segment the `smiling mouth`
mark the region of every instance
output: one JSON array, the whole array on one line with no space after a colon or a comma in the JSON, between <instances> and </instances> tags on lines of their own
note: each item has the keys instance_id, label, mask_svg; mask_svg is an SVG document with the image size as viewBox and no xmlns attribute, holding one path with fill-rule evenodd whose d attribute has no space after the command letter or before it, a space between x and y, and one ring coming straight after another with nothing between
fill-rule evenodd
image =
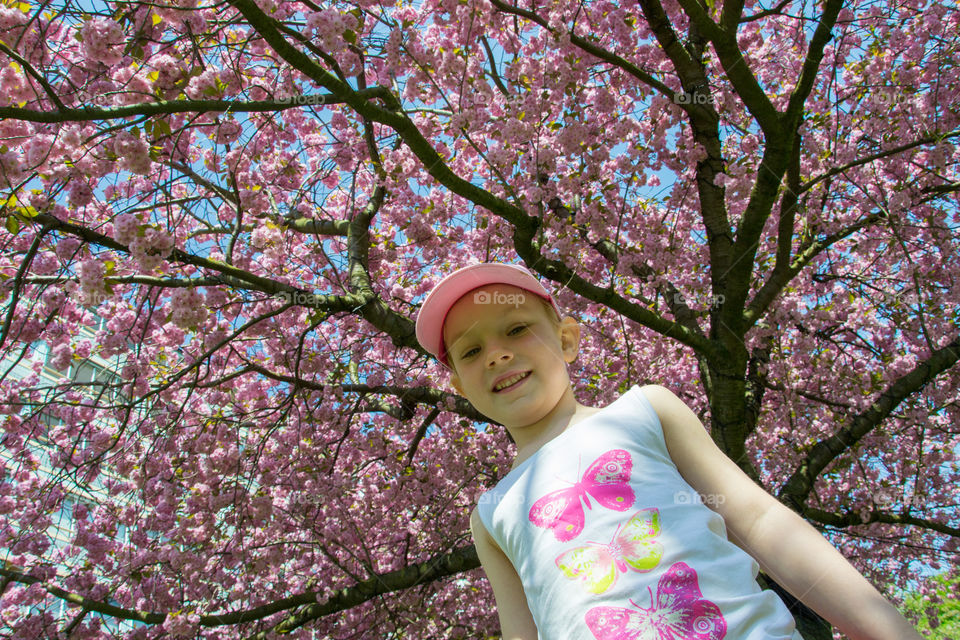
<instances>
[{"instance_id":1,"label":"smiling mouth","mask_svg":"<svg viewBox=\"0 0 960 640\"><path fill-rule=\"evenodd\" d=\"M495 385L493 389L494 392L500 392L514 385L529 376L531 372L527 371L528 372L519 373L504 380Z\"/></svg>"}]
</instances>

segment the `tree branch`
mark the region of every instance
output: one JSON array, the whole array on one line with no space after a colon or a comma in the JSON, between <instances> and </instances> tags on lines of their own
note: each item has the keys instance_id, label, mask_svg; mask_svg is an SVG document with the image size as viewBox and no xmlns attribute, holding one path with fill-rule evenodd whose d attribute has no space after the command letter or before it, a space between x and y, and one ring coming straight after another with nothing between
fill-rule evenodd
<instances>
[{"instance_id":1,"label":"tree branch","mask_svg":"<svg viewBox=\"0 0 960 640\"><path fill-rule=\"evenodd\" d=\"M13 290L11 296L11 300L0 331L0 348L5 343L16 309L20 294L20 289L24 281L26 273L40 247L42 241L46 234L51 230L49 226L44 225L37 233L33 239L24 259L19 266L13 281Z\"/></svg>"},{"instance_id":2,"label":"tree branch","mask_svg":"<svg viewBox=\"0 0 960 640\"><path fill-rule=\"evenodd\" d=\"M742 24L757 20L773 15L777 15L793 0L782 0L778 5L771 9L760 11L759 13L748 16L742 17L739 22Z\"/></svg>"},{"instance_id":3,"label":"tree branch","mask_svg":"<svg viewBox=\"0 0 960 640\"><path fill-rule=\"evenodd\" d=\"M625 71L647 85L670 98L673 102L677 103L675 92L650 74L623 58L599 46L580 36L570 33L570 42L599 59ZM522 9L516 6L507 4L501 0L489 0L501 12L522 17L553 33L547 21L533 11Z\"/></svg>"},{"instance_id":4,"label":"tree branch","mask_svg":"<svg viewBox=\"0 0 960 640\"><path fill-rule=\"evenodd\" d=\"M726 277L731 266L733 238L725 200L725 188L716 184L716 177L725 170L719 131L719 115L710 100L691 100L682 106L690 119L694 140L705 148L707 159L697 162L696 181L702 219L707 236L711 267L712 294L726 296ZM679 40L661 4L656 0L640 0L640 4L649 25L660 46L672 62L684 91L690 94L709 95L709 83L703 59L702 39L698 32L690 39L696 41L688 51ZM699 29L699 25L691 23L691 33ZM672 96L674 104L679 102Z\"/></svg>"},{"instance_id":5,"label":"tree branch","mask_svg":"<svg viewBox=\"0 0 960 640\"><path fill-rule=\"evenodd\" d=\"M370 578L339 590L321 602L317 602L323 591L311 591L284 598L255 608L229 613L201 615L198 623L204 627L216 627L251 622L300 606L309 605L303 612L289 617L273 628L279 633L288 632L312 620L357 606L380 595L409 588L477 568L480 564L474 547L470 545L436 556L429 560ZM50 594L68 603L115 618L140 622L149 625L159 625L165 621L169 613L138 611L91 599L46 583L39 578L0 566L0 575L4 580L28 585L39 584ZM254 638L266 638L268 633L259 633Z\"/></svg>"},{"instance_id":6,"label":"tree branch","mask_svg":"<svg viewBox=\"0 0 960 640\"><path fill-rule=\"evenodd\" d=\"M805 512L805 503L817 478L824 469L840 455L849 449L886 419L903 400L920 390L942 373L955 365L960 358L960 336L947 345L931 353L927 359L917 364L913 369L896 380L885 389L869 408L852 418L849 425L841 428L834 434L816 444L782 487L778 496L792 505L799 512Z\"/></svg>"},{"instance_id":7,"label":"tree branch","mask_svg":"<svg viewBox=\"0 0 960 640\"><path fill-rule=\"evenodd\" d=\"M947 134L929 136L857 159L841 166L833 168L800 185L798 195L810 189L818 183L835 175L843 173L849 169L867 164L876 160L891 156L925 144L932 144L960 136L960 131L954 131Z\"/></svg>"},{"instance_id":8,"label":"tree branch","mask_svg":"<svg viewBox=\"0 0 960 640\"><path fill-rule=\"evenodd\" d=\"M55 123L119 119L135 116L147 116L182 113L232 112L278 112L299 107L342 104L345 100L329 95L317 94L267 101L211 100L179 100L141 103L107 108L99 107L65 108L55 111L39 111L15 107L0 107L0 119L11 119L43 123ZM376 92L366 92L373 96Z\"/></svg>"},{"instance_id":9,"label":"tree branch","mask_svg":"<svg viewBox=\"0 0 960 640\"><path fill-rule=\"evenodd\" d=\"M823 57L824 49L832 37L831 33L843 4L843 0L826 0L823 5L823 11L815 31L811 39L806 57L796 86L790 97L787 108L783 116L783 121L787 132L792 135L796 132L802 120L803 106L813 87Z\"/></svg>"},{"instance_id":10,"label":"tree branch","mask_svg":"<svg viewBox=\"0 0 960 640\"><path fill-rule=\"evenodd\" d=\"M150 625L160 624L165 620L166 614L137 611L120 607L85 597L46 583L39 578L0 566L0 576L9 581L30 585L39 583L50 594L68 603L80 606L87 610L93 611L120 619L138 621Z\"/></svg>"},{"instance_id":11,"label":"tree branch","mask_svg":"<svg viewBox=\"0 0 960 640\"><path fill-rule=\"evenodd\" d=\"M751 301L744 312L744 319L747 327L756 323L766 312L777 297L790 282L795 277L815 258L825 250L837 242L864 228L871 226L885 219L885 213L875 213L863 219L820 240L812 241L799 249L794 259L789 265L781 266L779 254L776 264L769 277Z\"/></svg>"},{"instance_id":12,"label":"tree branch","mask_svg":"<svg viewBox=\"0 0 960 640\"><path fill-rule=\"evenodd\" d=\"M892 513L875 510L869 512L865 519L861 513L852 511L844 513L833 513L813 508L806 508L803 512L804 516L813 521L828 526L841 528L878 523L906 525L915 526L955 537L960 537L960 528L954 527L927 519L919 518L908 513Z\"/></svg>"},{"instance_id":13,"label":"tree branch","mask_svg":"<svg viewBox=\"0 0 960 640\"><path fill-rule=\"evenodd\" d=\"M454 173L415 124L403 111L399 100L384 87L375 87L367 90L366 96L375 96L384 102L387 108L380 107L333 76L292 45L279 33L272 20L251 0L230 0L234 5L284 60L343 100L361 116L391 127L404 141L432 177L451 191L505 219L515 228L514 240L518 253L533 270L570 288L577 293L597 302L605 303L627 317L703 352L719 355L714 345L701 337L694 335L687 329L617 295L608 289L598 287L579 277L563 263L546 260L531 247L539 220L524 211ZM412 347L415 343L413 323L406 319L406 327L385 327L378 324L380 312L373 310L371 323Z\"/></svg>"},{"instance_id":14,"label":"tree branch","mask_svg":"<svg viewBox=\"0 0 960 640\"><path fill-rule=\"evenodd\" d=\"M474 546L470 545L436 557L425 562L408 566L385 574L375 575L348 588L339 590L322 602L315 602L296 614L289 616L271 629L251 636L249 640L265 640L275 634L288 633L315 619L340 611L351 608L384 594L406 589L477 568L480 564Z\"/></svg>"},{"instance_id":15,"label":"tree branch","mask_svg":"<svg viewBox=\"0 0 960 640\"><path fill-rule=\"evenodd\" d=\"M725 73L746 107L757 121L768 142L780 138L780 120L778 112L766 94L744 58L737 42L735 30L729 31L714 22L706 13L698 0L678 0L684 11L713 45ZM639 0L645 11L648 4L652 4L656 0Z\"/></svg>"},{"instance_id":16,"label":"tree branch","mask_svg":"<svg viewBox=\"0 0 960 640\"><path fill-rule=\"evenodd\" d=\"M36 80L40 84L44 91L56 107L61 111L66 108L60 98L55 91L41 74L26 60L15 51L11 49L4 43L0 40L0 51L14 60L24 68L26 72Z\"/></svg>"}]
</instances>

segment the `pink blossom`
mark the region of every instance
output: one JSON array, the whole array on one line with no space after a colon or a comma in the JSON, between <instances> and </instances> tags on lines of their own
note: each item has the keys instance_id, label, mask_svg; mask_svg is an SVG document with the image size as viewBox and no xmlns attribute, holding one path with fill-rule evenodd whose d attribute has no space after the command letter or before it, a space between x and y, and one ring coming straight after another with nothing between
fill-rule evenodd
<instances>
[{"instance_id":1,"label":"pink blossom","mask_svg":"<svg viewBox=\"0 0 960 640\"><path fill-rule=\"evenodd\" d=\"M94 194L93 189L87 180L79 179L75 179L70 182L70 193L69 202L72 207L76 208L88 204L93 200Z\"/></svg>"},{"instance_id":2,"label":"pink blossom","mask_svg":"<svg viewBox=\"0 0 960 640\"><path fill-rule=\"evenodd\" d=\"M169 254L174 245L173 238L162 230L152 227L145 227L142 235L137 235L131 242L129 247L131 254L138 262L142 270L149 272L155 270Z\"/></svg>"},{"instance_id":3,"label":"pink blossom","mask_svg":"<svg viewBox=\"0 0 960 640\"><path fill-rule=\"evenodd\" d=\"M136 232L140 226L140 222L133 214L122 214L113 219L113 224L114 238L119 242L126 245L130 245L136 237Z\"/></svg>"},{"instance_id":4,"label":"pink blossom","mask_svg":"<svg viewBox=\"0 0 960 640\"><path fill-rule=\"evenodd\" d=\"M88 60L102 63L108 66L113 66L120 62L123 57L124 34L119 24L111 20L100 18L95 18L84 23L80 30L83 48Z\"/></svg>"},{"instance_id":5,"label":"pink blossom","mask_svg":"<svg viewBox=\"0 0 960 640\"><path fill-rule=\"evenodd\" d=\"M183 329L195 328L203 322L207 315L207 310L204 303L204 297L196 288L179 288L172 291L170 300L171 308L171 322Z\"/></svg>"},{"instance_id":6,"label":"pink blossom","mask_svg":"<svg viewBox=\"0 0 960 640\"><path fill-rule=\"evenodd\" d=\"M65 372L71 362L73 354L72 348L67 344L59 344L52 349L51 356L49 360L50 366L54 369L61 372Z\"/></svg>"}]
</instances>

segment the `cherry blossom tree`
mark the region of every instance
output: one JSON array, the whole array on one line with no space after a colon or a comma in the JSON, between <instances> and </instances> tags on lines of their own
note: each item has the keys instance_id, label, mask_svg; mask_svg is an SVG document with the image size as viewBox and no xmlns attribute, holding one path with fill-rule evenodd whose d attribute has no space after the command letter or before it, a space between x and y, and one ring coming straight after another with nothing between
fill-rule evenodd
<instances>
[{"instance_id":1,"label":"cherry blossom tree","mask_svg":"<svg viewBox=\"0 0 960 640\"><path fill-rule=\"evenodd\" d=\"M0 404L0 619L11 638L181 637L482 638L496 634L496 615L467 532L470 507L509 468L510 442L454 391L414 338L413 323L424 295L446 272L481 259L519 262L536 272L585 329L581 355L571 370L580 401L602 407L633 384L664 383L696 409L719 446L760 484L819 528L881 589L928 588L915 569L957 563L960 352L958 178L960 11L928 0L712 1L423 0L414 1L160 0L151 3L6 0L0 11L0 296Z\"/></svg>"}]
</instances>

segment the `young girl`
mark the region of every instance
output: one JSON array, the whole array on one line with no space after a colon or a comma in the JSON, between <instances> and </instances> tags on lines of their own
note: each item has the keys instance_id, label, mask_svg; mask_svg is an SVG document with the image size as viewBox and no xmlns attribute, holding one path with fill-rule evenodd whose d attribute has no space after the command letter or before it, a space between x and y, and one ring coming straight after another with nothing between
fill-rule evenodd
<instances>
[{"instance_id":1,"label":"young girl","mask_svg":"<svg viewBox=\"0 0 960 640\"><path fill-rule=\"evenodd\" d=\"M482 497L470 520L479 558L495 594L504 640L694 640L800 638L790 613L775 594L760 589L755 579L759 567L852 639L919 639L907 621L811 526L756 485L717 448L693 412L671 392L661 386L634 387L606 408L590 408L576 402L566 366L578 356L579 327L574 318L562 316L551 296L527 270L517 266L489 263L464 267L439 282L422 305L416 326L418 341L451 371L450 383L484 415L504 425L516 443L517 454L510 472Z\"/></svg>"}]
</instances>

